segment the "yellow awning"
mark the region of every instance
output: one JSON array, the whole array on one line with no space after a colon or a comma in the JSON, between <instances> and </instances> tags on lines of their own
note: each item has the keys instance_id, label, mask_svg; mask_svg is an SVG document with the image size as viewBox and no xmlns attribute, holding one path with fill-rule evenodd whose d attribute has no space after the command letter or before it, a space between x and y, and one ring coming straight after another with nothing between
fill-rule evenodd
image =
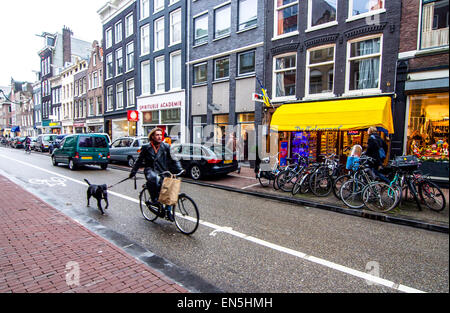
<instances>
[{"instance_id":1,"label":"yellow awning","mask_svg":"<svg viewBox=\"0 0 450 313\"><path fill-rule=\"evenodd\" d=\"M390 134L394 133L393 121L391 109L391 97L376 97L352 99L323 101L324 102L316 102L285 104L276 109L271 121L271 128L278 128L278 131L293 131L346 130L364 129L372 126L381 127L387 130Z\"/></svg>"}]
</instances>

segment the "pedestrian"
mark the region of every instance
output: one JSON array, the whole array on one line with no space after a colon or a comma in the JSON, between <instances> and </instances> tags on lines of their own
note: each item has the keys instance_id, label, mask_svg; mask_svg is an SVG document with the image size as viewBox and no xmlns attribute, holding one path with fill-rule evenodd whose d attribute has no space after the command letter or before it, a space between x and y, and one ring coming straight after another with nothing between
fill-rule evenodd
<instances>
[{"instance_id":1,"label":"pedestrian","mask_svg":"<svg viewBox=\"0 0 450 313\"><path fill-rule=\"evenodd\" d=\"M152 204L156 205L158 201L158 198L162 183L162 178L157 174L159 174L165 171L170 171L173 173L180 173L183 169L179 161L172 158L169 145L163 142L163 130L159 128L155 128L150 131L148 136L149 140L149 144L143 145L140 154L131 171L129 178L131 178L135 176L139 168L143 166L145 167L144 172L147 182L147 186L150 192Z\"/></svg>"},{"instance_id":2,"label":"pedestrian","mask_svg":"<svg viewBox=\"0 0 450 313\"><path fill-rule=\"evenodd\" d=\"M367 149L365 155L371 157L374 161L369 162L369 166L374 174L374 175L378 177L388 184L391 182L383 175L378 171L382 169L382 165L386 157L387 145L379 135L376 127L372 126L368 130L367 132L369 136Z\"/></svg>"},{"instance_id":3,"label":"pedestrian","mask_svg":"<svg viewBox=\"0 0 450 313\"><path fill-rule=\"evenodd\" d=\"M228 140L226 144L226 147L230 150L236 155L236 159L238 163L238 167L237 172L239 175L241 170L240 157L240 151L241 151L239 146L240 142L239 141L234 133L231 133Z\"/></svg>"}]
</instances>

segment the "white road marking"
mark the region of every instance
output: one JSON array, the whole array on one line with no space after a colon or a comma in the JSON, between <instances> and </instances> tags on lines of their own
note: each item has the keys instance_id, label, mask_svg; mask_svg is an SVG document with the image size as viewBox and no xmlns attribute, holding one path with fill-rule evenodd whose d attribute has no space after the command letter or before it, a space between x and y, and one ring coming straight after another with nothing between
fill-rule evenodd
<instances>
[{"instance_id":1,"label":"white road marking","mask_svg":"<svg viewBox=\"0 0 450 313\"><path fill-rule=\"evenodd\" d=\"M37 178L29 179L28 182L32 184L45 184L50 187L53 187L57 185L65 187L66 185L65 183L66 179L61 177L52 177L49 179L41 179Z\"/></svg>"},{"instance_id":2,"label":"white road marking","mask_svg":"<svg viewBox=\"0 0 450 313\"><path fill-rule=\"evenodd\" d=\"M277 251L285 253L332 269L384 286L407 293L425 293L423 291L403 285L378 277L332 262L306 254L305 253L288 248L272 243L235 231L231 227L219 226L206 221L200 220L200 224L214 229L220 232L227 233L231 235ZM87 185L86 183L61 174L56 173L37 166L2 155L0 157L5 158L42 171L65 178L66 179L82 185ZM109 191L109 193L118 197L137 203L139 203L139 201L133 198L115 192Z\"/></svg>"},{"instance_id":3,"label":"white road marking","mask_svg":"<svg viewBox=\"0 0 450 313\"><path fill-rule=\"evenodd\" d=\"M258 183L257 183L243 187L242 189L241 187L242 190L252 187L260 185L259 181Z\"/></svg>"}]
</instances>

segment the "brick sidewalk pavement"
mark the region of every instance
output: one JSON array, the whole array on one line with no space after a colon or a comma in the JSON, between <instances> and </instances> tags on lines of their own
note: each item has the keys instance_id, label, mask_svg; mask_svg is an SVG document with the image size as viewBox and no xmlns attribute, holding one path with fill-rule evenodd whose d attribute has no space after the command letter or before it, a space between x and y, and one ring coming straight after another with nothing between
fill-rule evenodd
<instances>
[{"instance_id":1,"label":"brick sidewalk pavement","mask_svg":"<svg viewBox=\"0 0 450 313\"><path fill-rule=\"evenodd\" d=\"M0 194L0 293L15 292L44 293L70 293L75 292L98 293L102 292L133 293L188 293L186 289L137 260L109 242L86 228L4 177L0 175L0 183L2 187Z\"/></svg>"}]
</instances>

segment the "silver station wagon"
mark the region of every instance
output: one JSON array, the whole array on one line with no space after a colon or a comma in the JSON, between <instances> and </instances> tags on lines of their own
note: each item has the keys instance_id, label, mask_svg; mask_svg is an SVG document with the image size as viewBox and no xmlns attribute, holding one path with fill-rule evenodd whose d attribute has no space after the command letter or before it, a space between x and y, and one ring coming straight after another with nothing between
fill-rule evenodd
<instances>
[{"instance_id":1,"label":"silver station wagon","mask_svg":"<svg viewBox=\"0 0 450 313\"><path fill-rule=\"evenodd\" d=\"M110 162L114 161L119 162L125 162L131 167L133 166L139 155L142 145L149 143L147 137L120 137L112 142L110 146Z\"/></svg>"}]
</instances>

